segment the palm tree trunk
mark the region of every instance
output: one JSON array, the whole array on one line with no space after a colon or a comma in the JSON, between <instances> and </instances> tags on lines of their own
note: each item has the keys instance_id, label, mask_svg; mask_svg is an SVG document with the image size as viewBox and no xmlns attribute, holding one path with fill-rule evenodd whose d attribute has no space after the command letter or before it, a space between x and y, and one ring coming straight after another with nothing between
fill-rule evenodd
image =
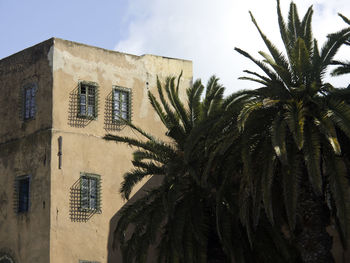
<instances>
[{"instance_id":1,"label":"palm tree trunk","mask_svg":"<svg viewBox=\"0 0 350 263\"><path fill-rule=\"evenodd\" d=\"M301 255L301 257L304 263L330 263L335 262L331 252L332 244L332 238L325 229L330 223L330 216L328 208L324 205L324 199L315 195L311 186L307 178L304 178L300 191L298 212L298 225L296 231L296 242Z\"/></svg>"}]
</instances>

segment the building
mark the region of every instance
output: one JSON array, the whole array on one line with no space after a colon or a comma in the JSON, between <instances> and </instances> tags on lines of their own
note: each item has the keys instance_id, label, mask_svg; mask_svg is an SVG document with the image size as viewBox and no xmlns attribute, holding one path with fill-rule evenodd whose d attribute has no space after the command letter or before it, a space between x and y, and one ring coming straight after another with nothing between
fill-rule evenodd
<instances>
[{"instance_id":1,"label":"building","mask_svg":"<svg viewBox=\"0 0 350 263\"><path fill-rule=\"evenodd\" d=\"M134 136L130 130L120 125L119 117L129 118L137 125L158 136L164 136L164 131L160 121L150 106L147 95L148 90L155 90L157 75L162 79L170 75L177 75L183 70L182 87L186 88L192 81L192 62L150 55L136 56L89 46L60 39L53 38L0 60L0 112L1 116L0 135L0 263L75 263L108 262L108 237L111 231L110 220L124 204L118 192L123 173L131 168L131 148L124 145L104 141L102 137L107 133L112 133Z\"/></svg>"}]
</instances>

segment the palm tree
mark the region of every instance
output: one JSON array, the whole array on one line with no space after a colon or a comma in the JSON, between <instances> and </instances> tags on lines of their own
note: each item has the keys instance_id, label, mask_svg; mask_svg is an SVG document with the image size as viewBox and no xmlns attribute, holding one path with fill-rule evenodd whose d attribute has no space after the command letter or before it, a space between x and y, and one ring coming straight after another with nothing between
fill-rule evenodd
<instances>
[{"instance_id":1,"label":"palm tree","mask_svg":"<svg viewBox=\"0 0 350 263\"><path fill-rule=\"evenodd\" d=\"M301 21L299 18L296 5L291 2L287 25L281 13L279 0L277 0L277 10L280 33L286 51L285 55L276 48L261 30L252 14L250 13L252 20L265 44L270 54L260 51L263 61L259 61L243 50L235 47L235 50L252 61L262 70L264 74L246 70L248 76L240 78L260 83L262 87L255 90L243 92L245 103L238 117L238 126L241 131L245 147L242 148L242 157L244 165L241 192L242 221L248 228L252 221L258 221L260 214L260 205L264 208L265 214L272 224L281 223L284 217L290 230L283 232L298 246L303 262L333 262L331 253L332 241L325 228L330 224L330 217L334 218L344 245L348 235L350 223L350 200L349 181L346 175L350 167L347 158L343 153L344 147L339 140L340 133L350 139L350 106L339 95L342 91L323 81L323 77L339 48L350 39L350 27L330 35L320 51L316 40L312 36L311 23L313 11L311 6ZM284 207L281 212L278 207Z\"/></svg>"},{"instance_id":2,"label":"palm tree","mask_svg":"<svg viewBox=\"0 0 350 263\"><path fill-rule=\"evenodd\" d=\"M143 136L143 140L107 134L104 139L128 144L138 148L133 155L134 170L126 173L120 191L123 197L128 200L133 187L146 177L161 178L161 184L151 189L138 199L124 206L120 212L120 217L115 232L115 247L120 243L124 262L145 262L150 246L158 246L158 262L201 262L205 263L234 262L248 263L259 262L298 262L297 254L277 228L271 226L266 219L259 222L254 237L248 236L239 219L239 208L237 200L240 187L239 180L232 171L239 171L242 166L239 149L239 137L232 141L232 134L238 134L236 121L240 106L239 94L233 94L227 100L223 100L223 88L216 77L211 77L205 89L199 80L187 89L187 106L183 105L179 98L179 78L176 84L174 78L167 78L164 87L157 81L159 99L149 92L150 103L167 129L166 135L170 141L167 142L156 138L129 122L125 123L132 129ZM235 109L236 115L222 115L224 108ZM253 238L257 241L253 244Z\"/></svg>"},{"instance_id":3,"label":"palm tree","mask_svg":"<svg viewBox=\"0 0 350 263\"><path fill-rule=\"evenodd\" d=\"M196 145L202 144L206 134L218 114L222 101L224 88L218 84L218 78L212 77L208 82L203 101L201 97L205 88L199 80L186 90L188 101L186 108L179 98L179 88L180 76L177 81L173 78L167 78L164 88L158 79L157 83L159 100L149 91L149 100L167 130L166 135L169 141L163 141L147 133L129 122L125 122L129 127L144 137L141 141L133 138L107 134L104 139L128 144L138 149L133 152L133 161L134 169L126 173L120 191L121 195L128 201L132 188L146 177L160 177L162 181L160 185L148 191L145 195L134 202L123 207L121 211L121 217L116 227L115 238L120 241L123 257L123 262L146 262L149 246L158 244L158 262L228 262L220 244L215 228L215 212L212 208L215 201L212 190L202 182L202 169L205 158L204 152L190 156L186 155L186 148L190 138L196 137ZM202 131L193 131L200 123ZM126 235L128 228L131 232L130 237Z\"/></svg>"}]
</instances>

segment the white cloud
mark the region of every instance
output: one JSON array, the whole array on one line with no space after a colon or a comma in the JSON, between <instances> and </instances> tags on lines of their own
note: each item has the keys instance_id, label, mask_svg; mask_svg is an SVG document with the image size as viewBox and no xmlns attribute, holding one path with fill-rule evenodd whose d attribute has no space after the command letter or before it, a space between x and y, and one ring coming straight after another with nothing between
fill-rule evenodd
<instances>
[{"instance_id":1,"label":"white cloud","mask_svg":"<svg viewBox=\"0 0 350 263\"><path fill-rule=\"evenodd\" d=\"M276 10L276 0L261 1L253 0L240 1L234 0L179 0L175 1L165 0L134 0L129 2L128 11L125 19L129 21L126 38L118 42L115 49L121 51L140 55L146 53L193 60L194 78L202 78L205 82L212 74L216 74L227 88L229 92L240 89L252 87L252 83L237 80L244 69L256 70L256 66L234 51L234 47L239 47L258 57L257 51L264 49L264 45L250 19L248 10L252 11L262 30L273 42L280 46L281 42L279 38ZM315 37L319 40L319 45L324 42L327 33L334 32L346 25L337 15L339 11L350 18L350 7L345 0L330 1L322 0L294 0L298 7L299 15L303 16L310 5L314 4L313 28ZM286 0L281 0L281 5L284 16L287 16L290 2ZM341 56L350 59L350 48L342 50ZM346 85L344 79L333 82L337 85Z\"/></svg>"}]
</instances>

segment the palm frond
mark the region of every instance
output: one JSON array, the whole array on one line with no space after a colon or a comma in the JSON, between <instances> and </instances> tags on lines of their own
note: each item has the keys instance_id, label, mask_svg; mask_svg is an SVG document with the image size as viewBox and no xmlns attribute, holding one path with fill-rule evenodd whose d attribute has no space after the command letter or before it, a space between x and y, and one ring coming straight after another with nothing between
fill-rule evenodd
<instances>
[{"instance_id":1,"label":"palm frond","mask_svg":"<svg viewBox=\"0 0 350 263\"><path fill-rule=\"evenodd\" d=\"M321 72L325 71L328 66L331 62L339 49L350 36L350 27L348 27L338 32L328 35L328 38L321 50L321 54L320 55L321 59L320 72Z\"/></svg>"},{"instance_id":2,"label":"palm frond","mask_svg":"<svg viewBox=\"0 0 350 263\"><path fill-rule=\"evenodd\" d=\"M291 45L293 47L298 37L300 36L301 26L300 20L298 15L297 8L295 3L291 2L288 17L288 33L290 37Z\"/></svg>"},{"instance_id":3,"label":"palm frond","mask_svg":"<svg viewBox=\"0 0 350 263\"><path fill-rule=\"evenodd\" d=\"M336 215L339 221L344 242L348 239L350 222L350 191L348 179L347 180L346 176L348 172L342 159L331 154L328 154L326 161L327 172L329 175L330 185L332 196L335 202L336 208ZM346 242L344 245L346 248Z\"/></svg>"},{"instance_id":4,"label":"palm frond","mask_svg":"<svg viewBox=\"0 0 350 263\"><path fill-rule=\"evenodd\" d=\"M312 68L310 54L307 48L303 39L299 38L298 38L295 43L292 53L293 60L292 67L294 74L296 78L295 80L299 85L304 84L309 84L311 80L307 78L310 76L311 68Z\"/></svg>"},{"instance_id":5,"label":"palm frond","mask_svg":"<svg viewBox=\"0 0 350 263\"><path fill-rule=\"evenodd\" d=\"M200 80L196 80L193 85L189 87L186 91L188 99L188 105L190 120L192 124L192 128L198 120L199 120L201 107L200 109L201 102L200 101L204 88Z\"/></svg>"},{"instance_id":6,"label":"palm frond","mask_svg":"<svg viewBox=\"0 0 350 263\"><path fill-rule=\"evenodd\" d=\"M315 123L319 128L320 132L325 136L334 152L335 155L340 155L341 153L341 149L338 138L337 134L336 129L331 119L328 117L327 112L323 112L321 115L320 119L315 119Z\"/></svg>"},{"instance_id":7,"label":"palm frond","mask_svg":"<svg viewBox=\"0 0 350 263\"><path fill-rule=\"evenodd\" d=\"M207 85L206 88L206 92L205 97L202 104L202 115L201 119L204 119L208 117L213 114L215 114L220 107L223 99L224 87L221 85L217 83L219 79L214 76L212 76L209 80Z\"/></svg>"},{"instance_id":8,"label":"palm frond","mask_svg":"<svg viewBox=\"0 0 350 263\"><path fill-rule=\"evenodd\" d=\"M260 99L254 99L244 104L243 108L239 114L239 115L237 119L237 125L240 130L244 130L244 127L246 122L250 115L251 114L255 111L260 109L264 106L263 103Z\"/></svg>"},{"instance_id":9,"label":"palm frond","mask_svg":"<svg viewBox=\"0 0 350 263\"><path fill-rule=\"evenodd\" d=\"M307 11L301 23L302 37L302 38L304 41L307 48L309 54L312 54L313 48L313 40L311 24L312 20L313 11L312 6L310 6Z\"/></svg>"},{"instance_id":10,"label":"palm frond","mask_svg":"<svg viewBox=\"0 0 350 263\"><path fill-rule=\"evenodd\" d=\"M274 179L275 167L275 156L273 150L274 149L268 149L270 145L266 145L264 149L266 150L266 160L264 163L264 168L262 172L262 182L261 180L262 198L266 215L272 225L274 224L274 219L272 201L272 187ZM268 141L265 142L268 143Z\"/></svg>"},{"instance_id":11,"label":"palm frond","mask_svg":"<svg viewBox=\"0 0 350 263\"><path fill-rule=\"evenodd\" d=\"M167 122L169 122L168 127L167 125L168 131L167 135L177 141L181 144L183 144L185 136L185 132L184 128L179 122L179 118L177 114L171 108L164 96L163 89L162 85L159 79L157 77L157 88L160 100L166 113ZM165 82L165 90L167 90L171 84L171 78L167 78Z\"/></svg>"},{"instance_id":12,"label":"palm frond","mask_svg":"<svg viewBox=\"0 0 350 263\"><path fill-rule=\"evenodd\" d=\"M180 99L178 94L179 84L181 76L181 74L178 78L177 84L175 87L175 79L174 77L170 79L169 84L170 85L165 85L165 89L167 93L169 99L177 114L177 115L181 120L183 126L186 133L190 133L191 127L189 116L188 116L183 104Z\"/></svg>"},{"instance_id":13,"label":"palm frond","mask_svg":"<svg viewBox=\"0 0 350 263\"><path fill-rule=\"evenodd\" d=\"M149 176L153 176L155 174L153 170L151 169L140 169L136 168L124 174L122 183L119 191L123 199L128 200L129 200L131 192L135 185L142 181L145 177ZM158 169L154 167L157 172L165 172L161 169Z\"/></svg>"},{"instance_id":14,"label":"palm frond","mask_svg":"<svg viewBox=\"0 0 350 263\"><path fill-rule=\"evenodd\" d=\"M285 115L284 117L292 134L296 144L299 150L303 149L304 141L304 131L305 115L306 115L304 106L302 101L295 101L290 104L285 105Z\"/></svg>"},{"instance_id":15,"label":"palm frond","mask_svg":"<svg viewBox=\"0 0 350 263\"><path fill-rule=\"evenodd\" d=\"M350 19L349 19L340 13L337 14L342 18L344 22L350 25Z\"/></svg>"},{"instance_id":16,"label":"palm frond","mask_svg":"<svg viewBox=\"0 0 350 263\"><path fill-rule=\"evenodd\" d=\"M149 151L139 150L135 150L133 153L133 160L137 161L150 160L158 162L163 164L167 162L168 161L167 157L163 155L161 156L158 155L154 153Z\"/></svg>"},{"instance_id":17,"label":"palm frond","mask_svg":"<svg viewBox=\"0 0 350 263\"><path fill-rule=\"evenodd\" d=\"M350 139L350 106L344 102L336 100L330 99L328 102L329 109L327 113L327 115L334 123L337 127L339 127Z\"/></svg>"},{"instance_id":18,"label":"palm frond","mask_svg":"<svg viewBox=\"0 0 350 263\"><path fill-rule=\"evenodd\" d=\"M290 48L291 42L290 37L287 31L287 28L284 20L282 14L280 7L280 0L277 0L277 10L278 20L281 37L287 53L287 54L290 59Z\"/></svg>"},{"instance_id":19,"label":"palm frond","mask_svg":"<svg viewBox=\"0 0 350 263\"><path fill-rule=\"evenodd\" d=\"M273 81L279 81L280 79L278 75L272 71L266 66L261 62L255 59L248 53L236 47L235 50L236 51L242 55L246 57L252 61L261 69L265 72L265 74L269 76L269 78Z\"/></svg>"},{"instance_id":20,"label":"palm frond","mask_svg":"<svg viewBox=\"0 0 350 263\"><path fill-rule=\"evenodd\" d=\"M165 154L170 158L174 158L176 155L172 146L163 142L159 141L152 141L150 140L145 142L135 139L128 137L109 134L108 134L103 137L103 138L108 141L114 141L117 143L125 143L129 145L130 146L139 147L147 151L153 152L159 154Z\"/></svg>"},{"instance_id":21,"label":"palm frond","mask_svg":"<svg viewBox=\"0 0 350 263\"><path fill-rule=\"evenodd\" d=\"M304 140L303 154L307 169L310 182L316 194L321 195L322 191L322 186L321 165L320 160L321 162L321 156L320 150L321 152L320 140L319 135L316 128L311 124L308 121L305 125Z\"/></svg>"},{"instance_id":22,"label":"palm frond","mask_svg":"<svg viewBox=\"0 0 350 263\"><path fill-rule=\"evenodd\" d=\"M296 148L292 145L288 152L288 164L282 167L282 182L283 188L284 204L287 216L289 226L292 231L295 229L296 223L297 207L299 191L299 182L301 175L301 168L299 156Z\"/></svg>"},{"instance_id":23,"label":"palm frond","mask_svg":"<svg viewBox=\"0 0 350 263\"><path fill-rule=\"evenodd\" d=\"M350 73L350 61L346 61L340 62L341 61L336 61L336 63L331 63L335 65L341 65L331 71L331 76L338 76Z\"/></svg>"},{"instance_id":24,"label":"palm frond","mask_svg":"<svg viewBox=\"0 0 350 263\"><path fill-rule=\"evenodd\" d=\"M278 71L281 77L284 81L288 81L285 83L289 84L288 82L291 78L289 72L289 65L286 59L283 55L277 48L277 47L272 44L270 40L266 37L259 27L254 17L251 12L249 12L251 17L252 21L256 27L259 32L260 35L268 49L272 56L274 60L276 65L279 65L279 71Z\"/></svg>"},{"instance_id":25,"label":"palm frond","mask_svg":"<svg viewBox=\"0 0 350 263\"><path fill-rule=\"evenodd\" d=\"M287 164L287 160L286 139L286 124L281 116L277 115L273 121L272 123L270 133L271 131L271 139L272 145L277 156L281 161L282 163L286 165Z\"/></svg>"}]
</instances>

